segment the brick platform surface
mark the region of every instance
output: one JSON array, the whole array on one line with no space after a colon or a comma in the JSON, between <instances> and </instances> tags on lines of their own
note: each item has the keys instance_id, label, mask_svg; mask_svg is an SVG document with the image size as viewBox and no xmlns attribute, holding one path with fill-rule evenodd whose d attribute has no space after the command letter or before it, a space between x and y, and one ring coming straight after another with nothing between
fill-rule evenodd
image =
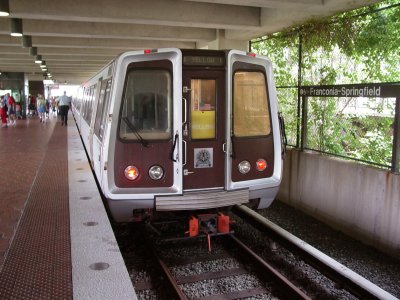
<instances>
[{"instance_id":1,"label":"brick platform surface","mask_svg":"<svg viewBox=\"0 0 400 300\"><path fill-rule=\"evenodd\" d=\"M56 118L52 118L46 123L40 123L37 118L17 121L17 125L6 128L0 128L0 299L72 299L72 290L69 227L68 192L68 169L67 128L60 125Z\"/></svg>"}]
</instances>

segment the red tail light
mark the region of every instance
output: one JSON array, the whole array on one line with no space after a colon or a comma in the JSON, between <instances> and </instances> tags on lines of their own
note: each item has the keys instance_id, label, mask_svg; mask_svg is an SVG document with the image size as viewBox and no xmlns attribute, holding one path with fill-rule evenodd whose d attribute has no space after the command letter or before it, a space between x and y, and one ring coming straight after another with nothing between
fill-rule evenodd
<instances>
[{"instance_id":1,"label":"red tail light","mask_svg":"<svg viewBox=\"0 0 400 300\"><path fill-rule=\"evenodd\" d=\"M256 165L257 170L260 171L264 171L266 169L267 165L267 164L266 160L262 159L258 159L260 160L257 160Z\"/></svg>"},{"instance_id":2,"label":"red tail light","mask_svg":"<svg viewBox=\"0 0 400 300\"><path fill-rule=\"evenodd\" d=\"M138 178L139 176L139 171L137 167L133 166L129 166L125 168L124 174L127 179L132 181Z\"/></svg>"},{"instance_id":3,"label":"red tail light","mask_svg":"<svg viewBox=\"0 0 400 300\"><path fill-rule=\"evenodd\" d=\"M145 49L144 52L144 54L149 54L158 52L158 50L156 49Z\"/></svg>"}]
</instances>

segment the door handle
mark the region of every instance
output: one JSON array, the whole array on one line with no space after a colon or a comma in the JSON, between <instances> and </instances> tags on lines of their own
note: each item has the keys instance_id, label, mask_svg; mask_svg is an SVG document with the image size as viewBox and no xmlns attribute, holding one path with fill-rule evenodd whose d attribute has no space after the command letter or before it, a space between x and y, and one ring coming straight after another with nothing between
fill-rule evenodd
<instances>
[{"instance_id":1,"label":"door handle","mask_svg":"<svg viewBox=\"0 0 400 300\"><path fill-rule=\"evenodd\" d=\"M184 118L183 123L184 125L187 121L187 99L185 98L181 98L183 99L184 109Z\"/></svg>"},{"instance_id":2,"label":"door handle","mask_svg":"<svg viewBox=\"0 0 400 300\"><path fill-rule=\"evenodd\" d=\"M183 144L183 150L184 160L182 164L182 166L185 166L187 163L187 144L185 140L182 140Z\"/></svg>"},{"instance_id":3,"label":"door handle","mask_svg":"<svg viewBox=\"0 0 400 300\"><path fill-rule=\"evenodd\" d=\"M186 176L190 174L191 174L195 173L192 171L188 171L188 169L184 169L183 175Z\"/></svg>"}]
</instances>

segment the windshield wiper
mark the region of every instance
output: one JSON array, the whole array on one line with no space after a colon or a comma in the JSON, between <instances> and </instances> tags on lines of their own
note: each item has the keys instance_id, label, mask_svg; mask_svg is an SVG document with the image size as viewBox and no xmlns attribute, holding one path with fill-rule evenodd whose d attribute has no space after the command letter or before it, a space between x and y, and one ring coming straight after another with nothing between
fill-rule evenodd
<instances>
[{"instance_id":1,"label":"windshield wiper","mask_svg":"<svg viewBox=\"0 0 400 300\"><path fill-rule=\"evenodd\" d=\"M123 117L120 119L124 120L127 125L130 129L135 135L140 142L141 142L142 146L147 147L148 147L149 143L149 142L142 137L137 129L131 122L127 117Z\"/></svg>"}]
</instances>

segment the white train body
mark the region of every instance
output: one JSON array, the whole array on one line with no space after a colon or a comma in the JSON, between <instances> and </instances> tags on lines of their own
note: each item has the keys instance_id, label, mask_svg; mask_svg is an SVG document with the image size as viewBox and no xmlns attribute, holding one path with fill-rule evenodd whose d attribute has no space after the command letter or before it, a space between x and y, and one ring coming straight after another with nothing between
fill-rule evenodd
<instances>
[{"instance_id":1,"label":"white train body","mask_svg":"<svg viewBox=\"0 0 400 300\"><path fill-rule=\"evenodd\" d=\"M223 208L257 199L258 208L268 207L274 199L280 186L282 171L282 148L276 95L271 62L265 57L240 51L183 50L163 49L125 52L116 58L80 88L79 96L73 100L73 112L93 169L112 216L118 222L131 222L139 215L151 212L196 211Z\"/></svg>"}]
</instances>

